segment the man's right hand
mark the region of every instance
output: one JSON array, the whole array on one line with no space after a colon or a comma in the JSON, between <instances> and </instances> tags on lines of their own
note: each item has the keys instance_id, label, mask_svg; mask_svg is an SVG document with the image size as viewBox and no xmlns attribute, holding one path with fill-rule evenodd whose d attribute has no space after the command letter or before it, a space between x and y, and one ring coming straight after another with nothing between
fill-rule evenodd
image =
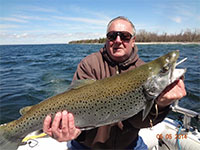
<instances>
[{"instance_id":1,"label":"man's right hand","mask_svg":"<svg viewBox=\"0 0 200 150\"><path fill-rule=\"evenodd\" d=\"M81 131L80 129L76 128L74 122L74 118L72 114L64 110L63 112L57 112L55 116L53 121L52 123L52 119L50 115L46 116L46 117L43 124L43 131L47 134L55 139L60 142L69 141L75 139L80 135Z\"/></svg>"}]
</instances>

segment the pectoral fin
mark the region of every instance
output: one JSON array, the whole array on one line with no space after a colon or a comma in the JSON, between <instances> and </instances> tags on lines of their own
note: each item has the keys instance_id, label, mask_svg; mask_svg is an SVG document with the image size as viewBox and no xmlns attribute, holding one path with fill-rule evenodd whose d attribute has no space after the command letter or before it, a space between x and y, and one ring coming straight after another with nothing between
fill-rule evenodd
<instances>
[{"instance_id":1,"label":"pectoral fin","mask_svg":"<svg viewBox=\"0 0 200 150\"><path fill-rule=\"evenodd\" d=\"M150 100L152 101L146 101L146 104L143 110L143 114L142 119L143 120L146 118L150 111L154 103L154 100Z\"/></svg>"}]
</instances>

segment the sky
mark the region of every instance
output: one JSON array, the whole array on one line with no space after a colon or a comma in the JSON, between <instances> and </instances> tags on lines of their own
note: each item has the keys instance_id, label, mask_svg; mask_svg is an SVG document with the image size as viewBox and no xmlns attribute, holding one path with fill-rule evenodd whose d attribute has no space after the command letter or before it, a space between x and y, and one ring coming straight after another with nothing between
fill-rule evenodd
<instances>
[{"instance_id":1,"label":"sky","mask_svg":"<svg viewBox=\"0 0 200 150\"><path fill-rule=\"evenodd\" d=\"M160 34L164 33L171 34L177 34L189 29L193 31L200 31L200 0L0 0L0 45L17 44L48 44L67 43L70 41L74 40L93 39L105 37L107 24L112 19L118 16L124 16L132 21L136 28L136 32L143 30Z\"/></svg>"}]
</instances>

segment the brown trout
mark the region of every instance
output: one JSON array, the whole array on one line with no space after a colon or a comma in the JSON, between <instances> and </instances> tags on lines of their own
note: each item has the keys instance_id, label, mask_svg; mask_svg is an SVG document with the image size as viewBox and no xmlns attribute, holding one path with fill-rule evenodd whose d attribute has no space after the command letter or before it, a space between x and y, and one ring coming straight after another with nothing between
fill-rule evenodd
<instances>
[{"instance_id":1,"label":"brown trout","mask_svg":"<svg viewBox=\"0 0 200 150\"><path fill-rule=\"evenodd\" d=\"M42 129L44 118L49 114L55 115L56 112L66 110L74 114L75 120L75 125L82 130L86 130L122 121L135 115L143 110L143 120L147 116L157 96L169 85L179 78L185 73L186 69L176 69L176 62L179 56L179 51L178 50L169 53L137 68L127 72L100 80L83 80L75 81L67 91L47 99L33 106L26 107L20 111L22 115L19 119L0 126L0 146L1 150L12 150L17 149L21 141L27 134L36 130Z\"/></svg>"}]
</instances>

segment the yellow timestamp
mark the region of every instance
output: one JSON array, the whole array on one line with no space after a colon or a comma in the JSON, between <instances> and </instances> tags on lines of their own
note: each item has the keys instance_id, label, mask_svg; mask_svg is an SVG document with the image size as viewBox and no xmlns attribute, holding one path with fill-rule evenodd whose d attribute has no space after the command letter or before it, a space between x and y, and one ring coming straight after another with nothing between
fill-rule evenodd
<instances>
[{"instance_id":1,"label":"yellow timestamp","mask_svg":"<svg viewBox=\"0 0 200 150\"><path fill-rule=\"evenodd\" d=\"M158 139L170 139L168 140L173 139L177 139L175 140L180 139L187 139L187 134L157 134L156 137Z\"/></svg>"}]
</instances>

